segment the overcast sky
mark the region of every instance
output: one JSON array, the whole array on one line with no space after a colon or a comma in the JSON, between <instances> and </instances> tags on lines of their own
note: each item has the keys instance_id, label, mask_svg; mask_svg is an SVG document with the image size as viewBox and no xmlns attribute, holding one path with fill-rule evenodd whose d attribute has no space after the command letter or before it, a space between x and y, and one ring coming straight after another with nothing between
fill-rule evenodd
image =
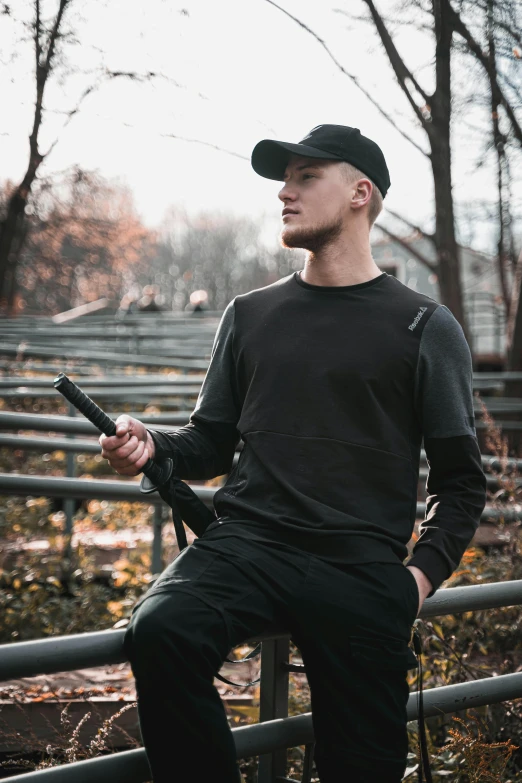
<instances>
[{"instance_id":1,"label":"overcast sky","mask_svg":"<svg viewBox=\"0 0 522 783\"><path fill-rule=\"evenodd\" d=\"M316 40L266 0L151 0L141 4L120 0L78 4L83 17L70 14L81 43L66 49L74 75L52 85L47 101L49 110L41 144L43 151L57 133L64 117L56 111L71 109L82 90L93 80L80 72L105 65L114 70L153 71L165 76L144 85L118 80L101 87L87 98L80 111L61 135L43 170L58 171L76 164L129 184L143 219L151 226L161 224L169 205L182 205L191 212L207 209L254 215L280 216L279 184L255 175L248 161L197 143L165 137L170 134L214 144L248 159L255 144L264 137L298 142L312 127L326 122L355 126L381 146L388 163L392 183L384 205L431 229L433 189L429 160L402 138L352 82L342 74ZM428 145L395 81L370 25L351 20L335 8L362 14L363 3L340 1L334 6L313 0L280 0L281 6L302 19L324 39L347 70L355 75L370 93L425 150ZM20 179L26 165L34 98L33 55L28 46L18 44L16 61L0 68L0 87L3 109L0 121L0 178ZM474 172L474 160L485 139L462 126L455 134L454 161L455 195L460 203L482 194L496 197L491 165ZM433 42L425 34L399 27L396 41L426 90L432 90ZM0 48L5 62L15 39L15 27L7 17L0 17ZM483 228L476 226L475 246L479 247L487 241ZM390 0L379 0L382 13L392 8ZM48 0L47 9L53 11L58 3ZM461 80L469 79L471 73L460 73ZM16 14L24 4L18 0Z\"/></svg>"}]
</instances>

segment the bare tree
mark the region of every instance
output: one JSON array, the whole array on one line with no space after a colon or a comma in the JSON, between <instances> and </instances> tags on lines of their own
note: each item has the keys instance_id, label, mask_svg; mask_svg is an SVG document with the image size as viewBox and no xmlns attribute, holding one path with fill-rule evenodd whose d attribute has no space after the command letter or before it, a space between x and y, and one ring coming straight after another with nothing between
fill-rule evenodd
<instances>
[{"instance_id":1,"label":"bare tree","mask_svg":"<svg viewBox=\"0 0 522 783\"><path fill-rule=\"evenodd\" d=\"M432 7L432 28L435 39L435 87L431 95L421 86L399 53L390 33L373 0L363 0L367 6L398 83L406 98L418 122L426 134L430 147L429 158L433 174L435 205L435 245L437 253L437 270L441 299L451 310L466 331L463 306L458 244L456 239L454 205L452 192L451 115L452 84L451 57L453 30L450 20L449 0L434 0ZM419 106L419 95L422 100Z\"/></svg>"},{"instance_id":2,"label":"bare tree","mask_svg":"<svg viewBox=\"0 0 522 783\"><path fill-rule=\"evenodd\" d=\"M57 136L44 152L41 147L40 137L46 109L45 98L53 78L66 77L68 73L77 72L67 61L67 44L75 42L71 13L72 7L78 4L77 0L59 0L55 15L45 19L42 12L43 0L29 0L32 16L29 29L34 59L35 101L29 143L29 158L24 175L20 182L12 188L0 225L0 310L12 311L15 292L17 266L26 236L25 225L27 204L40 168L57 144ZM167 79L163 75L155 72L139 73L126 70L111 70L103 65L103 53L100 53L100 63L91 74L89 81L72 107L66 111L62 131L78 113L84 101L104 84L115 79L124 79L139 82L147 82L155 78ZM168 80L177 87L181 86L176 81Z\"/></svg>"},{"instance_id":3,"label":"bare tree","mask_svg":"<svg viewBox=\"0 0 522 783\"><path fill-rule=\"evenodd\" d=\"M13 191L8 202L5 216L0 227L0 300L11 309L14 293L16 263L19 257L24 238L23 230L26 204L38 170L45 157L39 147L39 136L43 115L45 90L54 66L55 57L64 18L67 8L74 0L60 0L56 15L49 27L42 24L40 0L35 0L34 7L33 40L34 45L36 94L32 128L29 140L29 159L25 174L21 182Z\"/></svg>"}]
</instances>

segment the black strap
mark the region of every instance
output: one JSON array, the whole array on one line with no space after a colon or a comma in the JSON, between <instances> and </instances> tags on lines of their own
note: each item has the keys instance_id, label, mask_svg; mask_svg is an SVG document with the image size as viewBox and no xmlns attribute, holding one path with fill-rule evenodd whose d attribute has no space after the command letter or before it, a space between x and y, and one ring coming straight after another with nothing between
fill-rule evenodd
<instances>
[{"instance_id":1,"label":"black strap","mask_svg":"<svg viewBox=\"0 0 522 783\"><path fill-rule=\"evenodd\" d=\"M170 504L172 512L172 517L176 535L178 547L180 552L187 547L188 543L184 526L178 507L176 500L176 485L174 481L170 481L169 487L170 495Z\"/></svg>"},{"instance_id":2,"label":"black strap","mask_svg":"<svg viewBox=\"0 0 522 783\"><path fill-rule=\"evenodd\" d=\"M259 644L243 658L233 660L226 657L225 662L232 664L238 664L243 663L259 655L261 651L261 644ZM261 677L259 677L255 680L251 682L245 683L241 683L233 682L225 678L219 674L216 674L216 677L223 682L236 687L248 687L256 684L260 682Z\"/></svg>"},{"instance_id":3,"label":"black strap","mask_svg":"<svg viewBox=\"0 0 522 783\"><path fill-rule=\"evenodd\" d=\"M251 682L244 683L240 683L231 681L219 674L216 674L215 677L221 681L232 686L237 687L247 687L252 686L260 682L260 677L255 680Z\"/></svg>"},{"instance_id":4,"label":"black strap","mask_svg":"<svg viewBox=\"0 0 522 783\"><path fill-rule=\"evenodd\" d=\"M259 655L261 651L261 644L259 644L243 658L239 659L231 659L225 658L225 662L233 664L238 664L243 663Z\"/></svg>"},{"instance_id":5,"label":"black strap","mask_svg":"<svg viewBox=\"0 0 522 783\"><path fill-rule=\"evenodd\" d=\"M422 655L422 641L418 631L415 627L412 635L413 647L418 660L419 678L418 701L418 722L419 752L419 760L418 777L419 783L423 783L424 779L428 783L433 783L430 766L428 749L427 744L426 729L424 717L423 696L423 678Z\"/></svg>"}]
</instances>

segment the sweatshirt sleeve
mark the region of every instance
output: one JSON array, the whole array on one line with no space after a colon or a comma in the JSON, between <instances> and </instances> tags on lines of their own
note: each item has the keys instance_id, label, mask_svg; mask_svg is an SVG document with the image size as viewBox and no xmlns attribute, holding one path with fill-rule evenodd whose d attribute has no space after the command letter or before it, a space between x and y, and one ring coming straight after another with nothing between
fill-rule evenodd
<instances>
[{"instance_id":1,"label":"sweatshirt sleeve","mask_svg":"<svg viewBox=\"0 0 522 783\"><path fill-rule=\"evenodd\" d=\"M477 528L486 503L486 482L474 422L472 356L461 326L448 308L441 304L434 312L425 327L421 338L415 384L415 407L421 423L428 466L426 512L424 521L420 524L420 535L408 564L416 566L426 574L433 586L432 594L454 571Z\"/></svg>"},{"instance_id":2,"label":"sweatshirt sleeve","mask_svg":"<svg viewBox=\"0 0 522 783\"><path fill-rule=\"evenodd\" d=\"M209 479L229 472L240 436L237 427L241 409L237 387L233 352L234 316L234 299L224 311L215 336L209 365L194 410L190 416L189 423L173 432L158 431L149 429L158 457L171 457L174 461L174 471L181 479Z\"/></svg>"}]
</instances>

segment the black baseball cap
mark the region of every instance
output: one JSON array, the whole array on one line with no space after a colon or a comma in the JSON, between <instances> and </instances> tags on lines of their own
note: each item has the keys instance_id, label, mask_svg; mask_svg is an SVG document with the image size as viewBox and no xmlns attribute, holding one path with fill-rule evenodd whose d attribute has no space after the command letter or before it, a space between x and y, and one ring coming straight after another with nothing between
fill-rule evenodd
<instances>
[{"instance_id":1,"label":"black baseball cap","mask_svg":"<svg viewBox=\"0 0 522 783\"><path fill-rule=\"evenodd\" d=\"M360 129L341 125L323 124L315 127L302 139L297 144L268 139L260 141L253 150L251 160L252 166L259 175L270 179L282 181L291 153L307 157L349 162L369 177L379 189L384 199L391 183L388 169L382 150L375 142L361 134Z\"/></svg>"}]
</instances>

